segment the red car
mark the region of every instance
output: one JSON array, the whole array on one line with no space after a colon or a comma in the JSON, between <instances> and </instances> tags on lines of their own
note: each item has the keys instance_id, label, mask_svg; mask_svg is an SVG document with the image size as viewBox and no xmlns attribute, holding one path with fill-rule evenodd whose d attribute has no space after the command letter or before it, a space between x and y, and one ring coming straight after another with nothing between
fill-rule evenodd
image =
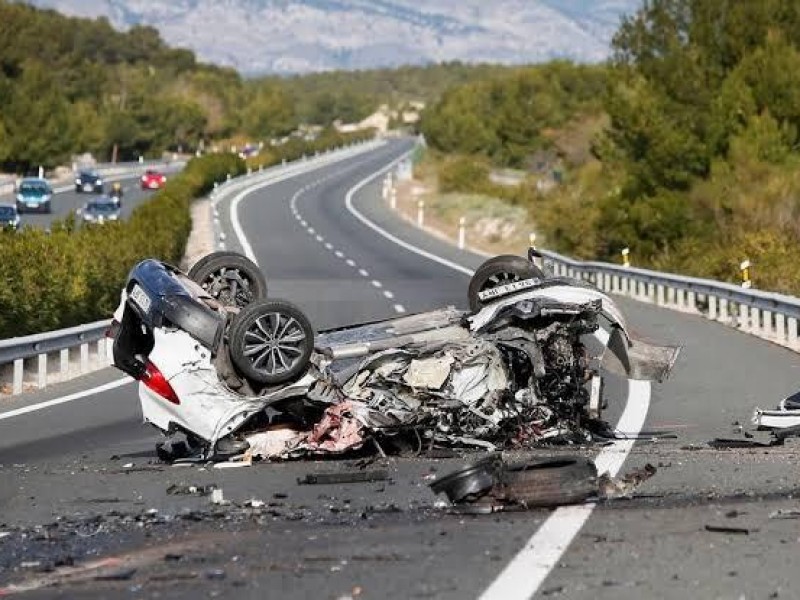
<instances>
[{"instance_id":1,"label":"red car","mask_svg":"<svg viewBox=\"0 0 800 600\"><path fill-rule=\"evenodd\" d=\"M166 179L165 175L153 170L148 170L141 176L141 188L154 190L159 189L166 183Z\"/></svg>"}]
</instances>

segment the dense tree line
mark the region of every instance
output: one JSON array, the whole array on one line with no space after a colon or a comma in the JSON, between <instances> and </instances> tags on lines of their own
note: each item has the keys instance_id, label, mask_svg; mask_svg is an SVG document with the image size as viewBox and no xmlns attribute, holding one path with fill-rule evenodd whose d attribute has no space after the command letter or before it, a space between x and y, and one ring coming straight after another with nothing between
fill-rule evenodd
<instances>
[{"instance_id":1,"label":"dense tree line","mask_svg":"<svg viewBox=\"0 0 800 600\"><path fill-rule=\"evenodd\" d=\"M623 20L613 40L613 57L601 68L548 65L458 86L446 92L425 119L424 129L435 148L501 164L525 164L525 159L596 109L604 115L605 129L590 141L593 159L568 171L565 185L544 196L533 187L512 194L515 201L526 203L551 244L573 254L618 260L620 249L630 246L636 263L712 277L737 279L739 261L749 257L754 263L757 285L800 293L800 264L792 259L800 241L800 4L794 0L735 2L726 0L647 0L637 13Z\"/></svg>"},{"instance_id":2,"label":"dense tree line","mask_svg":"<svg viewBox=\"0 0 800 600\"><path fill-rule=\"evenodd\" d=\"M547 130L563 125L580 114L602 111L601 103L607 80L606 68L598 66L574 65L568 62L554 62L549 64L515 69L504 69L489 76L448 90L434 106L426 112L422 129L431 144L436 148L445 152L487 156L500 165L524 166L525 160L536 151L550 147Z\"/></svg>"},{"instance_id":3,"label":"dense tree line","mask_svg":"<svg viewBox=\"0 0 800 600\"><path fill-rule=\"evenodd\" d=\"M303 122L327 127L335 121L354 122L372 113L382 103L399 106L410 100L434 100L447 86L484 76L496 67L457 64L316 74L302 77L244 79L233 70L200 63L190 50L168 47L153 27L135 26L125 32L116 31L105 18L92 19L72 18L24 4L0 0L0 170L26 171L39 164L50 166L68 161L71 154L88 151L107 161L116 145L119 159L132 159L141 154L155 155L165 150L193 150L216 140L237 139L263 140L287 135Z\"/></svg>"}]
</instances>

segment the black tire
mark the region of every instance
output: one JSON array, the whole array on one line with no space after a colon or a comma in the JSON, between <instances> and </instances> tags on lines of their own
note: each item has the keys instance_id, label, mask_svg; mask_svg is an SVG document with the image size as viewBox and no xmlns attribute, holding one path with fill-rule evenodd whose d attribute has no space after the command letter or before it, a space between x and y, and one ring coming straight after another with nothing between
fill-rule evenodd
<instances>
[{"instance_id":1,"label":"black tire","mask_svg":"<svg viewBox=\"0 0 800 600\"><path fill-rule=\"evenodd\" d=\"M291 303L280 300L257 300L241 310L234 318L229 330L229 354L233 363L247 379L258 384L275 385L289 382L305 372L314 346L314 334L312 326L301 310Z\"/></svg>"},{"instance_id":2,"label":"black tire","mask_svg":"<svg viewBox=\"0 0 800 600\"><path fill-rule=\"evenodd\" d=\"M470 281L468 292L469 308L474 312L478 311L485 305L478 297L479 292L506 284L531 278L544 279L545 275L541 269L525 258L513 255L501 255L485 261L475 272Z\"/></svg>"},{"instance_id":3,"label":"black tire","mask_svg":"<svg viewBox=\"0 0 800 600\"><path fill-rule=\"evenodd\" d=\"M592 461L578 457L565 457L506 467L500 475L501 483L490 494L495 497L528 507L548 507L580 503L598 495L598 484L597 469Z\"/></svg>"},{"instance_id":4,"label":"black tire","mask_svg":"<svg viewBox=\"0 0 800 600\"><path fill-rule=\"evenodd\" d=\"M267 283L263 274L257 265L243 255L233 252L220 251L209 254L198 261L190 270L188 274L190 278L201 286L214 298L226 305L243 308L253 301L267 298Z\"/></svg>"},{"instance_id":5,"label":"black tire","mask_svg":"<svg viewBox=\"0 0 800 600\"><path fill-rule=\"evenodd\" d=\"M52 209L51 204L50 202L47 202L44 209L45 213L50 214L52 213Z\"/></svg>"}]
</instances>

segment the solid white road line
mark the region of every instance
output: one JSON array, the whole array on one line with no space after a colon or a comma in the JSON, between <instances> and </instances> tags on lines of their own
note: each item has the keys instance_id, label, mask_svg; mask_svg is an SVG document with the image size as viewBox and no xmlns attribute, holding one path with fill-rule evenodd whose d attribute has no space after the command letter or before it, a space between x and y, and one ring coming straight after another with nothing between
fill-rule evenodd
<instances>
[{"instance_id":1,"label":"solid white road line","mask_svg":"<svg viewBox=\"0 0 800 600\"><path fill-rule=\"evenodd\" d=\"M480 600L514 600L532 598L591 514L596 505L588 504L580 506L560 508L551 515L482 595ZM470 276L474 274L473 270L433 254L401 239L383 229L353 207L353 197L359 190L403 159L405 155L358 183L346 193L345 202L347 210L365 225L383 237L403 248L451 269ZM649 407L651 391L650 382L628 379L628 399L616 430L638 433L643 427ZM618 440L600 452L595 461L599 473L608 472L613 477L619 471L634 444L634 440ZM603 345L607 345L609 333L601 329L594 334ZM404 312L402 305L395 305L396 312Z\"/></svg>"},{"instance_id":2,"label":"solid white road line","mask_svg":"<svg viewBox=\"0 0 800 600\"><path fill-rule=\"evenodd\" d=\"M102 385L69 395L16 409L0 413L0 420L8 419L47 408L104 392L121 386L134 381L132 378L124 377Z\"/></svg>"},{"instance_id":3,"label":"solid white road line","mask_svg":"<svg viewBox=\"0 0 800 600\"><path fill-rule=\"evenodd\" d=\"M467 275L471 276L473 271L456 263L440 257L432 253L426 251L400 239L379 226L365 216L353 207L353 198L356 192L409 156L413 150L402 155L374 173L370 175L358 183L347 192L345 199L345 204L348 211L365 225L380 235L399 246L409 251L424 257L432 261Z\"/></svg>"}]
</instances>

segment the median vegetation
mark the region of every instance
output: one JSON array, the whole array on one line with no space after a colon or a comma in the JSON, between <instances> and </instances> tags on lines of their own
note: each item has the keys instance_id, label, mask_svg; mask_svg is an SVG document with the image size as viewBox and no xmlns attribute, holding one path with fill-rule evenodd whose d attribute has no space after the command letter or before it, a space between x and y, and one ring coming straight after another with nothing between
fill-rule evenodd
<instances>
[{"instance_id":1,"label":"median vegetation","mask_svg":"<svg viewBox=\"0 0 800 600\"><path fill-rule=\"evenodd\" d=\"M153 257L175 264L181 261L192 225L189 208L192 200L208 193L216 182L244 173L247 167L244 161L232 154L212 154L191 160L183 171L169 179L165 187L135 209L128 220L79 227L74 215L62 222L56 222L49 232L29 226L19 232L5 231L0 233L0 281L5 282L0 288L0 339L67 327L110 317L119 302L121 288L132 266L142 258ZM251 168L276 164L366 139L367 133L355 134L328 134L315 141L297 142L263 152L249 164Z\"/></svg>"}]
</instances>

